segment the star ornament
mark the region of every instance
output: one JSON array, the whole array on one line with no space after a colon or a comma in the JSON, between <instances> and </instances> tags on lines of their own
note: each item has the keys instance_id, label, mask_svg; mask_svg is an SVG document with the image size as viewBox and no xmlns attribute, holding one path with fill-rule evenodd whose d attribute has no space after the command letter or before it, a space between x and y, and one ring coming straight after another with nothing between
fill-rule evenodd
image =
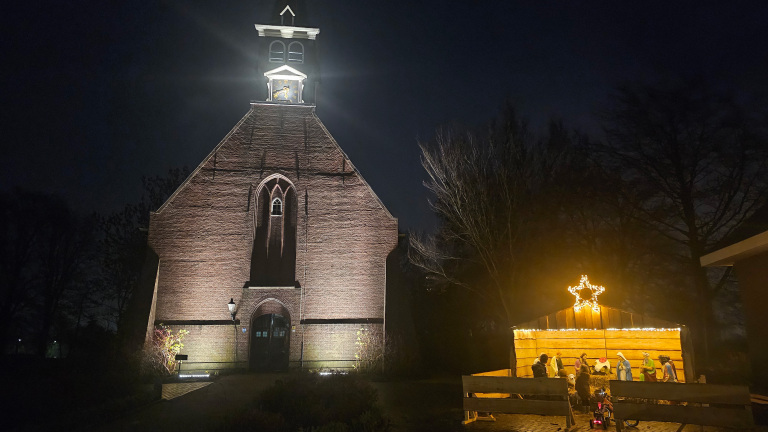
<instances>
[{"instance_id":1,"label":"star ornament","mask_svg":"<svg viewBox=\"0 0 768 432\"><path fill-rule=\"evenodd\" d=\"M568 287L568 291L576 297L576 300L574 306L574 310L578 312L585 307L590 307L595 312L599 312L599 307L597 299L598 295L604 292L605 288L602 286L592 285L589 281L587 275L582 275L579 286Z\"/></svg>"}]
</instances>

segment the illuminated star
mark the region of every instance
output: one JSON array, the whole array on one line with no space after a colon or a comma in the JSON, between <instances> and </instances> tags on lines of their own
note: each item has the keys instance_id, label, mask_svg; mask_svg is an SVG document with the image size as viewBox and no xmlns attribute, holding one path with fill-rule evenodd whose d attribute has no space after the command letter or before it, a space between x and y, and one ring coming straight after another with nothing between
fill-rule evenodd
<instances>
[{"instance_id":1,"label":"illuminated star","mask_svg":"<svg viewBox=\"0 0 768 432\"><path fill-rule=\"evenodd\" d=\"M568 287L568 291L576 297L576 300L574 306L575 311L579 311L584 307L590 307L595 312L599 312L599 307L597 299L597 295L603 293L605 289L603 286L598 286L590 284L587 275L582 275L579 286ZM591 293L586 293L587 289Z\"/></svg>"}]
</instances>

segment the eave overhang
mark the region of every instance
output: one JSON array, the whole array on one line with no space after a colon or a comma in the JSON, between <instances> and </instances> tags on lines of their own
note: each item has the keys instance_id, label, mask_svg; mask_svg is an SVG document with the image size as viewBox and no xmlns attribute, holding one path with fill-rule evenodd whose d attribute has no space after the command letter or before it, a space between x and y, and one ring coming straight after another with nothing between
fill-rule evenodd
<instances>
[{"instance_id":1,"label":"eave overhang","mask_svg":"<svg viewBox=\"0 0 768 432\"><path fill-rule=\"evenodd\" d=\"M736 262L752 257L759 254L768 252L768 230L762 233L751 237L703 256L699 259L702 267L731 266Z\"/></svg>"},{"instance_id":2,"label":"eave overhang","mask_svg":"<svg viewBox=\"0 0 768 432\"><path fill-rule=\"evenodd\" d=\"M301 27L287 26L271 25L255 24L255 27L260 37L277 37L289 39L291 38L315 40L320 31L320 28L313 28Z\"/></svg>"}]
</instances>

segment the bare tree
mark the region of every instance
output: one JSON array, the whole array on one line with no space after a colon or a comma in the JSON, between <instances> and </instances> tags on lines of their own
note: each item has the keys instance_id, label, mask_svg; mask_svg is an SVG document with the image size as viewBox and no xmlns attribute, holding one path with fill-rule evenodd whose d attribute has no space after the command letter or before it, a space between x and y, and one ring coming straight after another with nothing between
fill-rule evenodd
<instances>
[{"instance_id":1,"label":"bare tree","mask_svg":"<svg viewBox=\"0 0 768 432\"><path fill-rule=\"evenodd\" d=\"M0 300L0 336L4 345L8 340L9 332L14 331L20 336L37 335L36 348L39 354L44 354L53 327L60 315L60 307L67 301L67 296L82 284L87 283L88 276L85 271L93 242L89 220L74 214L63 200L50 195L19 190L1 196L2 216L0 274L2 285Z\"/></svg>"},{"instance_id":2,"label":"bare tree","mask_svg":"<svg viewBox=\"0 0 768 432\"><path fill-rule=\"evenodd\" d=\"M44 352L54 323L59 315L63 300L83 284L87 284L89 276L86 272L89 260L93 258L93 247L95 240L93 233L95 222L89 218L83 218L72 213L63 201L52 201L39 248L39 281L42 311L39 343L40 351Z\"/></svg>"},{"instance_id":3,"label":"bare tree","mask_svg":"<svg viewBox=\"0 0 768 432\"><path fill-rule=\"evenodd\" d=\"M509 108L499 121L481 138L473 132L441 129L431 142L420 143L423 166L429 178L425 185L433 195L431 206L441 220L440 230L433 236L412 236L409 258L435 281L463 287L471 291L486 304L503 326L509 326L514 315L513 300L524 289L521 284L522 263L530 258L530 249L552 224L556 224L557 202L554 198L559 189L558 177L568 163L569 151L550 142L533 141L525 122L520 121ZM461 267L473 264L480 266L483 278L464 279Z\"/></svg>"},{"instance_id":4,"label":"bare tree","mask_svg":"<svg viewBox=\"0 0 768 432\"><path fill-rule=\"evenodd\" d=\"M0 353L4 353L11 332L16 332L12 336L17 337L22 330L30 324L24 321L23 312L28 312L34 305L34 296L35 292L32 288L37 274L34 268L36 255L35 251L40 238L43 234L42 229L43 224L42 215L47 201L45 196L17 189L12 192L0 194L0 254L0 283L2 287L0 291Z\"/></svg>"},{"instance_id":5,"label":"bare tree","mask_svg":"<svg viewBox=\"0 0 768 432\"><path fill-rule=\"evenodd\" d=\"M757 208L765 203L767 140L764 118L757 118L758 111L749 111L732 100L715 94L698 82L653 86L626 85L619 88L614 105L604 116L607 141L596 148L600 153L601 161L617 172L639 198L635 201L636 219L644 222L678 246L671 251L682 264L694 288L696 306L702 307L700 330L705 341L712 326L712 301L722 283L711 284L699 258L725 237Z\"/></svg>"},{"instance_id":6,"label":"bare tree","mask_svg":"<svg viewBox=\"0 0 768 432\"><path fill-rule=\"evenodd\" d=\"M115 328L120 326L141 273L147 249L147 230L149 223L149 213L158 209L188 176L190 172L188 167L169 169L166 175L142 178L144 193L138 202L125 205L123 209L100 219L101 232L102 288L99 293L101 302L108 312L109 325Z\"/></svg>"}]
</instances>

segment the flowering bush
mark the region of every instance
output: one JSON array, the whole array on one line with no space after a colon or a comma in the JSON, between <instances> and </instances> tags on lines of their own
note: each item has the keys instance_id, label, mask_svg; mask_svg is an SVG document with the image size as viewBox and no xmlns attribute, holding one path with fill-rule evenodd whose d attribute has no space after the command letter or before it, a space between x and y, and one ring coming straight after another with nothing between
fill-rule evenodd
<instances>
[{"instance_id":1,"label":"flowering bush","mask_svg":"<svg viewBox=\"0 0 768 432\"><path fill-rule=\"evenodd\" d=\"M165 373L170 374L175 373L178 362L175 357L181 350L184 346L182 341L189 332L186 330L178 330L175 334L172 329L162 323L155 327L154 340L154 346L155 350L153 358L161 365Z\"/></svg>"}]
</instances>

